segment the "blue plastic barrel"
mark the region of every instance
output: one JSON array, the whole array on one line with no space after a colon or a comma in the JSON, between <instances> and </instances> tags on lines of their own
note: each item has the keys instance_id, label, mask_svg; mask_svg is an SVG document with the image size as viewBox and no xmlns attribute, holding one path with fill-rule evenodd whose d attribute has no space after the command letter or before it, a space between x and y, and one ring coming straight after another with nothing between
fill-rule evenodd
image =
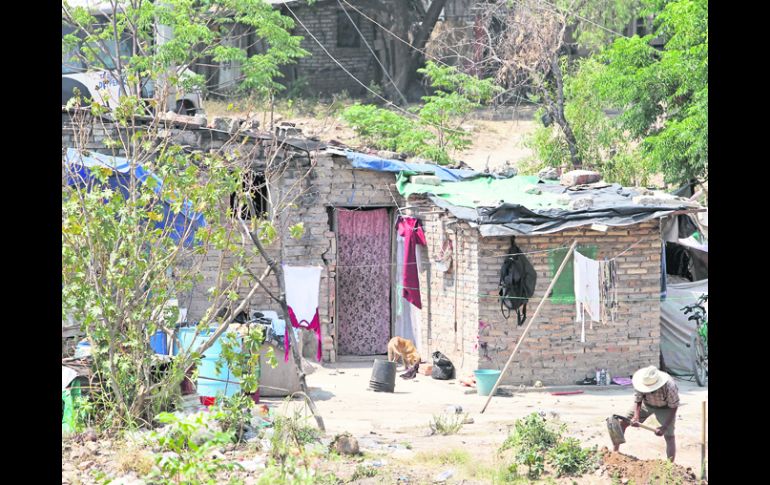
<instances>
[{"instance_id":1,"label":"blue plastic barrel","mask_svg":"<svg viewBox=\"0 0 770 485\"><path fill-rule=\"evenodd\" d=\"M196 382L197 392L199 396L215 397L221 394L230 397L240 392L240 385L236 378L232 376L229 367L223 363L221 371L217 373L216 364L220 360L221 342L219 337L210 348L205 351L198 370L198 378ZM202 331L193 339L196 331L196 327L184 327L177 330L178 344L175 338L173 350L175 356L179 353L179 344L184 350L194 351L209 339L210 334L214 332L214 328Z\"/></svg>"},{"instance_id":2,"label":"blue plastic barrel","mask_svg":"<svg viewBox=\"0 0 770 485\"><path fill-rule=\"evenodd\" d=\"M154 350L156 354L167 355L168 353L166 334L162 330L158 330L150 339L150 347Z\"/></svg>"}]
</instances>

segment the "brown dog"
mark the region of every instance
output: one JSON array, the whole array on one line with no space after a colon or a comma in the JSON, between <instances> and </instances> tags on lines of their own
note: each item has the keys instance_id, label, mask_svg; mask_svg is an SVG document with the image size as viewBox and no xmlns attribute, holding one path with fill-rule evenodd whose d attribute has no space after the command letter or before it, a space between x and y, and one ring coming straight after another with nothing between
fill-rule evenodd
<instances>
[{"instance_id":1,"label":"brown dog","mask_svg":"<svg viewBox=\"0 0 770 485\"><path fill-rule=\"evenodd\" d=\"M388 360L392 362L398 362L399 356L404 364L406 370L415 364L419 363L421 359L412 341L401 337L393 337L388 344Z\"/></svg>"}]
</instances>

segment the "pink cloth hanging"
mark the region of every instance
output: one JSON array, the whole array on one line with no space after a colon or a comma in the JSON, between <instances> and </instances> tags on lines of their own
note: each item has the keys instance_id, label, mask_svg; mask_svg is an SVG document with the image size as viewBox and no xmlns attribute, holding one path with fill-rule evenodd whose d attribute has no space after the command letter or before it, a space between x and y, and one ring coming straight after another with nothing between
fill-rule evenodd
<instances>
[{"instance_id":1,"label":"pink cloth hanging","mask_svg":"<svg viewBox=\"0 0 770 485\"><path fill-rule=\"evenodd\" d=\"M416 218L408 217L400 217L397 225L398 235L404 237L404 268L402 282L403 288L402 293L403 297L417 308L421 310L421 302L419 286L419 274L416 262L416 245L419 244L425 246L426 242L425 235L419 222Z\"/></svg>"},{"instance_id":2,"label":"pink cloth hanging","mask_svg":"<svg viewBox=\"0 0 770 485\"><path fill-rule=\"evenodd\" d=\"M286 300L291 327L311 330L316 333L318 345L317 354L317 361L322 361L322 341L318 306L320 283L321 267L311 266L291 266L283 265ZM289 336L289 326L286 324L284 337L285 349L285 363L289 360L290 341Z\"/></svg>"},{"instance_id":3,"label":"pink cloth hanging","mask_svg":"<svg viewBox=\"0 0 770 485\"><path fill-rule=\"evenodd\" d=\"M390 336L391 317L390 300L392 255L391 250L392 229L388 209L381 208L365 210L351 210L339 209L337 215L337 279L338 351L340 355L374 355L386 353Z\"/></svg>"}]
</instances>

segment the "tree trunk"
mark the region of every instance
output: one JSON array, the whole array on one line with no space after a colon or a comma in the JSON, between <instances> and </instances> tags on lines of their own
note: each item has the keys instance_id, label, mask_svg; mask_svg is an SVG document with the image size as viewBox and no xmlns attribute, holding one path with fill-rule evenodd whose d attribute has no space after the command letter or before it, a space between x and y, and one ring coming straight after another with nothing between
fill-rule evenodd
<instances>
[{"instance_id":1,"label":"tree trunk","mask_svg":"<svg viewBox=\"0 0 770 485\"><path fill-rule=\"evenodd\" d=\"M560 64L560 57L557 53L552 60L552 69L551 73L556 84L556 101L551 103L555 122L561 127L568 145L572 165L576 169L582 168L582 161L579 159L577 141L570 124L566 119L564 112L565 98L564 100L563 76Z\"/></svg>"},{"instance_id":2,"label":"tree trunk","mask_svg":"<svg viewBox=\"0 0 770 485\"><path fill-rule=\"evenodd\" d=\"M397 90L405 94L416 77L416 70L424 59L423 55L420 51L424 49L431 34L446 3L446 0L433 0L424 16L412 8L412 0L393 0L389 2L363 2L367 10L376 12L376 20L393 34L380 30L383 41L383 46L378 55L394 82L395 86L388 84L385 88L385 94L390 99L400 99ZM414 40L410 39L410 29L416 22L421 22L419 30L415 33ZM410 44L405 44L402 40Z\"/></svg>"}]
</instances>

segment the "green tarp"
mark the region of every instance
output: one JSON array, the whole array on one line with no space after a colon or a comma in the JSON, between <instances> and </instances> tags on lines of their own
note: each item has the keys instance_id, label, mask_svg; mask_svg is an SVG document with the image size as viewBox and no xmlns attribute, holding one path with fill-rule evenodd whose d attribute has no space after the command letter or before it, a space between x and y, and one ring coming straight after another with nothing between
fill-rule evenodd
<instances>
[{"instance_id":1,"label":"green tarp","mask_svg":"<svg viewBox=\"0 0 770 485\"><path fill-rule=\"evenodd\" d=\"M539 194L526 192L531 189L542 189L544 185L537 176L518 176L502 179L495 179L486 177L458 182L443 182L439 185L417 184L409 182L409 172L400 172L397 181L397 187L402 196L407 197L412 194L430 194L440 197L455 206L474 208L482 206L487 207L496 207L504 203L517 204L534 211L552 209L564 209L566 204L559 204L558 200L562 199L559 194L544 192Z\"/></svg>"}]
</instances>

